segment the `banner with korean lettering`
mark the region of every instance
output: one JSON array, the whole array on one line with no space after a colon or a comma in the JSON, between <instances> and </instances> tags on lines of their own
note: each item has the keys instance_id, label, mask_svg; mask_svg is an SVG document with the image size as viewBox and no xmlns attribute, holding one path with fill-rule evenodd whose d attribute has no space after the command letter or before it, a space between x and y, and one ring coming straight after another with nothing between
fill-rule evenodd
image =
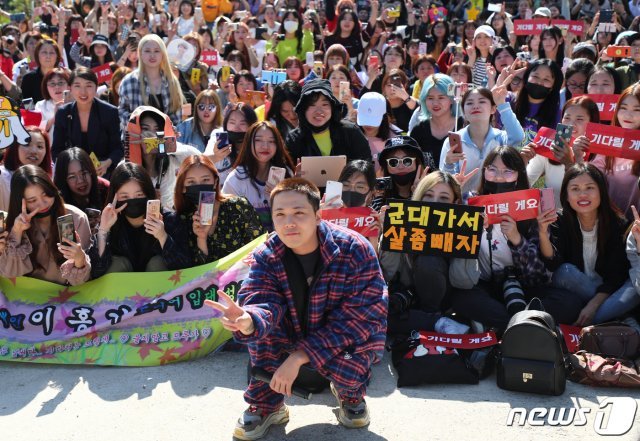
<instances>
[{"instance_id":1,"label":"banner with korean lettering","mask_svg":"<svg viewBox=\"0 0 640 441\"><path fill-rule=\"evenodd\" d=\"M535 144L534 151L539 155L549 158L549 159L558 161L553 152L553 146L556 134L556 130L546 127L540 127L535 137L532 142Z\"/></svg>"},{"instance_id":2,"label":"banner with korean lettering","mask_svg":"<svg viewBox=\"0 0 640 441\"><path fill-rule=\"evenodd\" d=\"M584 21L580 20L552 20L550 24L551 26L555 26L577 36L581 36L586 32L586 27Z\"/></svg>"},{"instance_id":3,"label":"banner with korean lettering","mask_svg":"<svg viewBox=\"0 0 640 441\"><path fill-rule=\"evenodd\" d=\"M64 286L26 277L12 279L0 278L0 361L13 361L42 363L135 366L152 366L197 358L212 352L231 337L216 318L220 313L204 305L204 299L217 299L217 290L222 289L234 299L248 271L251 261L250 253L266 239L264 235L230 255L213 263L183 270L151 273L119 273L109 274L79 286Z\"/></svg>"},{"instance_id":4,"label":"banner with korean lettering","mask_svg":"<svg viewBox=\"0 0 640 441\"><path fill-rule=\"evenodd\" d=\"M541 34L543 30L549 26L549 19L524 19L522 20L514 20L514 33L519 36L520 35L537 35Z\"/></svg>"},{"instance_id":5,"label":"banner with korean lettering","mask_svg":"<svg viewBox=\"0 0 640 441\"><path fill-rule=\"evenodd\" d=\"M378 213L374 210L368 207L345 207L336 209L326 209L320 211L321 218L331 223L339 225L357 232L366 237L378 237L379 231L377 220Z\"/></svg>"},{"instance_id":6,"label":"banner with korean lettering","mask_svg":"<svg viewBox=\"0 0 640 441\"><path fill-rule=\"evenodd\" d=\"M620 94L588 94L587 96L595 102L597 106L599 111L600 121L612 121L615 110Z\"/></svg>"},{"instance_id":7,"label":"banner with korean lettering","mask_svg":"<svg viewBox=\"0 0 640 441\"><path fill-rule=\"evenodd\" d=\"M92 69L96 74L98 78L98 84L109 83L112 77L113 73L108 62L106 64L96 67Z\"/></svg>"},{"instance_id":8,"label":"banner with korean lettering","mask_svg":"<svg viewBox=\"0 0 640 441\"><path fill-rule=\"evenodd\" d=\"M562 324L558 324L563 337L569 353L574 353L579 350L580 336L582 328L583 327Z\"/></svg>"},{"instance_id":9,"label":"banner with korean lettering","mask_svg":"<svg viewBox=\"0 0 640 441\"><path fill-rule=\"evenodd\" d=\"M592 123L588 123L585 134L590 141L589 153L635 160L640 160L640 130L632 130L619 127Z\"/></svg>"},{"instance_id":10,"label":"banner with korean lettering","mask_svg":"<svg viewBox=\"0 0 640 441\"><path fill-rule=\"evenodd\" d=\"M530 189L496 194L472 197L468 199L468 204L471 206L485 207L485 211L488 224L496 224L502 222L502 215L506 214L513 218L515 221L519 221L537 218L539 213L540 197L540 189Z\"/></svg>"},{"instance_id":11,"label":"banner with korean lettering","mask_svg":"<svg viewBox=\"0 0 640 441\"><path fill-rule=\"evenodd\" d=\"M463 258L476 258L478 253L482 226L482 215L483 209L466 205L400 200L390 200L384 223L382 240L381 245L383 250L392 251Z\"/></svg>"},{"instance_id":12,"label":"banner with korean lettering","mask_svg":"<svg viewBox=\"0 0 640 441\"><path fill-rule=\"evenodd\" d=\"M202 51L201 55L200 56L200 61L208 66L214 66L218 64L219 60L218 52L215 50L211 50L209 51Z\"/></svg>"}]
</instances>

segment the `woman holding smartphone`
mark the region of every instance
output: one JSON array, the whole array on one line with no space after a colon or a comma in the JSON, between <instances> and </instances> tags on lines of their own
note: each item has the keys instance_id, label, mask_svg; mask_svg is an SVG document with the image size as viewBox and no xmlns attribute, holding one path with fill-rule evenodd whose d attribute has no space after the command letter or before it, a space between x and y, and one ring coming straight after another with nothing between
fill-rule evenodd
<instances>
[{"instance_id":1,"label":"woman holding smartphone","mask_svg":"<svg viewBox=\"0 0 640 441\"><path fill-rule=\"evenodd\" d=\"M60 196L59 192L45 171L35 165L24 165L14 172L11 183L11 196L5 228L10 232L6 240L6 247L0 255L0 276L9 278L27 276L63 285L78 285L90 279L91 264L86 252L91 242L89 224L86 216L82 211L71 205L66 205ZM75 240L61 239L58 227L58 218L65 215L71 215L75 234Z\"/></svg>"},{"instance_id":2,"label":"woman holding smartphone","mask_svg":"<svg viewBox=\"0 0 640 441\"><path fill-rule=\"evenodd\" d=\"M212 132L217 129L222 125L222 115L223 111L218 94L214 90L207 89L199 93L194 103L195 112L194 116L182 122L176 127L179 134L178 141L182 143L190 145L196 148L201 152L204 152L207 144L212 135Z\"/></svg>"},{"instance_id":3,"label":"woman holding smartphone","mask_svg":"<svg viewBox=\"0 0 640 441\"><path fill-rule=\"evenodd\" d=\"M283 141L275 126L269 122L264 121L253 124L248 130L242 148L231 172L225 181L222 189L224 193L239 196L246 198L255 209L260 217L262 225L269 231L273 230L269 203L269 194L277 182L269 180L273 166L281 169L285 172L281 179L293 176L294 164L286 149Z\"/></svg>"},{"instance_id":4,"label":"woman holding smartphone","mask_svg":"<svg viewBox=\"0 0 640 441\"><path fill-rule=\"evenodd\" d=\"M93 262L92 275L96 278L108 273L121 272L149 272L170 270L190 267L192 263L189 253L185 246L187 238L185 230L180 225L175 215L162 215L157 205L157 217L148 212L149 201L156 200L156 193L150 177L143 167L131 162L125 162L116 167L111 177L109 192L107 196L108 203L102 211L99 229L89 253Z\"/></svg>"},{"instance_id":5,"label":"woman holding smartphone","mask_svg":"<svg viewBox=\"0 0 640 441\"><path fill-rule=\"evenodd\" d=\"M177 175L175 190L175 200L176 214L184 228L188 228L188 238L185 242L195 265L199 265L215 261L230 254L266 232L260 222L258 215L250 203L242 197L228 196L221 193L220 188L220 181L216 168L208 157L201 155L194 155L184 161ZM210 218L204 218L199 210L200 195L203 191L215 193L214 206Z\"/></svg>"}]
</instances>

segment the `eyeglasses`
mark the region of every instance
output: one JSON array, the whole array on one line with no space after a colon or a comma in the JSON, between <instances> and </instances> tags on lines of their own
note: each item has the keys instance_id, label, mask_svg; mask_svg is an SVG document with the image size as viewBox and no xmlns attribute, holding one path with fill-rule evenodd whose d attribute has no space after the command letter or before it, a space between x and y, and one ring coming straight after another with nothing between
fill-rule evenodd
<instances>
[{"instance_id":1,"label":"eyeglasses","mask_svg":"<svg viewBox=\"0 0 640 441\"><path fill-rule=\"evenodd\" d=\"M54 88L57 87L63 87L67 85L67 83L65 82L61 81L59 82L51 82L47 83L47 86L50 87Z\"/></svg>"},{"instance_id":2,"label":"eyeglasses","mask_svg":"<svg viewBox=\"0 0 640 441\"><path fill-rule=\"evenodd\" d=\"M208 110L212 112L216 110L216 105L212 104L198 104L198 110L203 111Z\"/></svg>"},{"instance_id":3,"label":"eyeglasses","mask_svg":"<svg viewBox=\"0 0 640 441\"><path fill-rule=\"evenodd\" d=\"M567 87L572 88L585 89L586 85L585 83L579 83L579 84L572 82L567 82Z\"/></svg>"},{"instance_id":4,"label":"eyeglasses","mask_svg":"<svg viewBox=\"0 0 640 441\"><path fill-rule=\"evenodd\" d=\"M517 172L513 170L509 169L500 170L493 166L485 167L485 176L489 178L493 179L497 177L501 177L507 180L513 179L517 176Z\"/></svg>"},{"instance_id":5,"label":"eyeglasses","mask_svg":"<svg viewBox=\"0 0 640 441\"><path fill-rule=\"evenodd\" d=\"M81 170L78 175L74 175L74 174L67 176L67 181L70 183L76 183L79 181L88 181L90 176L90 172L86 170Z\"/></svg>"},{"instance_id":6,"label":"eyeglasses","mask_svg":"<svg viewBox=\"0 0 640 441\"><path fill-rule=\"evenodd\" d=\"M387 159L387 163L389 167L394 168L399 167L400 163L405 167L409 167L413 165L416 158L412 157L404 157L402 158L389 158Z\"/></svg>"}]
</instances>

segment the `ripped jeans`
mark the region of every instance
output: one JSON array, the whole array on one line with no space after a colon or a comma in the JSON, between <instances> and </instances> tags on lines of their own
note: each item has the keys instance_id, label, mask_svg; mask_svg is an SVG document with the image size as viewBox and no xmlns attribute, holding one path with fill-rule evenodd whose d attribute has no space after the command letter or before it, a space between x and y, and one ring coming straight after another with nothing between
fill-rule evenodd
<instances>
[{"instance_id":1,"label":"ripped jeans","mask_svg":"<svg viewBox=\"0 0 640 441\"><path fill-rule=\"evenodd\" d=\"M552 285L569 291L573 293L581 299L585 305L597 294L597 288L602 284L602 278L598 275L592 278L588 276L573 264L563 263L553 274L552 281ZM640 294L637 293L631 281L627 280L618 290L611 294L597 310L593 320L594 324L602 323L620 317L640 304Z\"/></svg>"}]
</instances>

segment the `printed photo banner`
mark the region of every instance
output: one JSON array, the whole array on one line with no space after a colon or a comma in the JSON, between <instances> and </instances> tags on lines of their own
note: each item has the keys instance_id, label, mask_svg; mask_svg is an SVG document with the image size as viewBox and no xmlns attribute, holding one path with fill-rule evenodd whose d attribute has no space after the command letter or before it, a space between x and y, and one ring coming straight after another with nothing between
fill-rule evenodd
<instances>
[{"instance_id":1,"label":"printed photo banner","mask_svg":"<svg viewBox=\"0 0 640 441\"><path fill-rule=\"evenodd\" d=\"M566 31L575 35L580 36L584 34L586 30L585 24L583 21L565 20L557 20L541 19L529 19L515 20L513 21L514 27L514 33L519 36L522 35L537 35L541 34L543 30L550 26L556 26Z\"/></svg>"},{"instance_id":2,"label":"printed photo banner","mask_svg":"<svg viewBox=\"0 0 640 441\"><path fill-rule=\"evenodd\" d=\"M540 197L540 189L530 189L517 191L472 197L468 199L468 204L471 206L485 207L485 211L488 224L499 224L502 220L502 215L510 215L515 221L519 221L537 218L539 213Z\"/></svg>"},{"instance_id":3,"label":"printed photo banner","mask_svg":"<svg viewBox=\"0 0 640 441\"><path fill-rule=\"evenodd\" d=\"M479 247L482 225L482 215L483 209L466 205L399 200L391 200L385 218L381 245L383 250L401 252L464 258L476 258L479 251Z\"/></svg>"},{"instance_id":4,"label":"printed photo banner","mask_svg":"<svg viewBox=\"0 0 640 441\"><path fill-rule=\"evenodd\" d=\"M635 160L640 160L640 130L633 130L612 126L602 124L588 123L586 129L586 135L590 142L589 153Z\"/></svg>"},{"instance_id":5,"label":"printed photo banner","mask_svg":"<svg viewBox=\"0 0 640 441\"><path fill-rule=\"evenodd\" d=\"M594 101L598 107L600 119L602 121L612 121L616 106L620 96L619 94L588 94L588 97Z\"/></svg>"},{"instance_id":6,"label":"printed photo banner","mask_svg":"<svg viewBox=\"0 0 640 441\"><path fill-rule=\"evenodd\" d=\"M336 209L326 209L320 211L321 218L331 223L342 226L357 232L366 237L378 237L379 233L378 225L376 221L378 215L376 211L368 207L344 207Z\"/></svg>"},{"instance_id":7,"label":"printed photo banner","mask_svg":"<svg viewBox=\"0 0 640 441\"><path fill-rule=\"evenodd\" d=\"M206 299L216 300L219 288L235 299L242 282L248 274L251 262L251 252L266 239L263 235L232 254L215 262L197 267L175 271L148 273L123 273L109 274L79 286L66 287L35 279L22 277L12 279L0 278L0 361L13 361L42 363L135 366L153 366L201 357L215 350L232 337L229 331L224 330L217 319L219 313L203 304Z\"/></svg>"}]
</instances>

